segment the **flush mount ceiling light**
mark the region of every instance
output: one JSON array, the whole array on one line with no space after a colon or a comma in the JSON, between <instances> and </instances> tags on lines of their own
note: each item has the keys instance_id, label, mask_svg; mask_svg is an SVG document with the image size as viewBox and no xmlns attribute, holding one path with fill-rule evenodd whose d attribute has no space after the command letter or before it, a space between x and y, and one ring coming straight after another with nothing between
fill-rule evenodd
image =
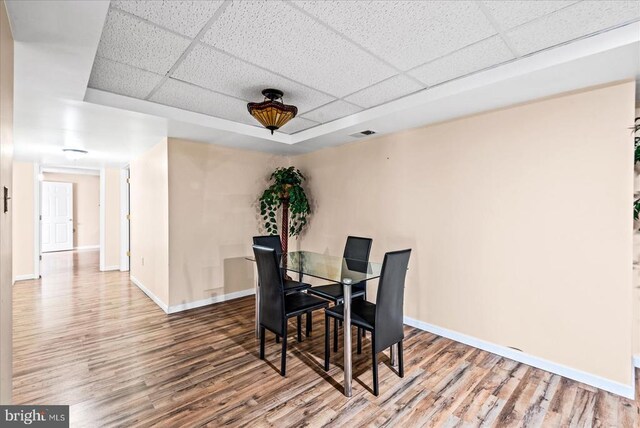
<instances>
[{"instance_id":1,"label":"flush mount ceiling light","mask_svg":"<svg viewBox=\"0 0 640 428\"><path fill-rule=\"evenodd\" d=\"M297 107L292 105L286 105L282 102L283 92L276 89L266 89L261 92L265 98L263 102L257 103L248 103L247 106L249 113L265 127L270 130L272 134L278 129L284 125L290 120L296 116L297 112Z\"/></svg>"},{"instance_id":2,"label":"flush mount ceiling light","mask_svg":"<svg viewBox=\"0 0 640 428\"><path fill-rule=\"evenodd\" d=\"M89 153L85 150L78 149L64 148L63 151L68 160L77 160L85 156L85 155Z\"/></svg>"}]
</instances>

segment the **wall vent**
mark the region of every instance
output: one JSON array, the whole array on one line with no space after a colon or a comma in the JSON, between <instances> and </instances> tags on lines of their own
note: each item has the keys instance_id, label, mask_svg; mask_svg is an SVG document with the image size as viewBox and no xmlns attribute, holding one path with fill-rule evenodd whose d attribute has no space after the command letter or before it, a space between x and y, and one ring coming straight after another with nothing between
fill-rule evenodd
<instances>
[{"instance_id":1,"label":"wall vent","mask_svg":"<svg viewBox=\"0 0 640 428\"><path fill-rule=\"evenodd\" d=\"M375 134L376 132L372 130L366 130L358 132L348 135L357 138L361 138L367 136Z\"/></svg>"}]
</instances>

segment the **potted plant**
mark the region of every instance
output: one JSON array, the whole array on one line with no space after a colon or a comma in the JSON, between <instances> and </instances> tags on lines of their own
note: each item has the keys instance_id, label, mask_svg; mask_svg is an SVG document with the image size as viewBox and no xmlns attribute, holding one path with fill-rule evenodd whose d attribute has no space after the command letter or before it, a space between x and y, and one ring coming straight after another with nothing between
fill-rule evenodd
<instances>
[{"instance_id":1,"label":"potted plant","mask_svg":"<svg viewBox=\"0 0 640 428\"><path fill-rule=\"evenodd\" d=\"M283 255L288 253L288 236L298 236L307 224L307 217L310 213L310 206L305 192L302 186L305 177L296 167L278 167L271 175L269 180L274 182L265 190L260 198L260 212L266 231L270 234L278 234L277 217L277 211L281 208L281 243Z\"/></svg>"}]
</instances>

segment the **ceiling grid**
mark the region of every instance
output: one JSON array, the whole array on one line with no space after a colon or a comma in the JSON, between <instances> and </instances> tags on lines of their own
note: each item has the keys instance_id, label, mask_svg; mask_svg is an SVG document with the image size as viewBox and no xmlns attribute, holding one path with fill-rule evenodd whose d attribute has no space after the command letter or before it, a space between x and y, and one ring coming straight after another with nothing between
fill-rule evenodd
<instances>
[{"instance_id":1,"label":"ceiling grid","mask_svg":"<svg viewBox=\"0 0 640 428\"><path fill-rule=\"evenodd\" d=\"M502 2L489 0L409 2L403 1L371 2L306 1L284 2L191 1L155 2L112 0L88 87L251 125L258 126L246 112L246 102L259 100L261 88L274 86L285 91L285 102L299 106L300 114L280 131L291 134L370 109L465 76L513 62L521 58L640 19L640 4L636 1L617 1L609 2L566 0L540 2L518 1ZM273 26L273 16L278 16L279 23Z\"/></svg>"},{"instance_id":2,"label":"ceiling grid","mask_svg":"<svg viewBox=\"0 0 640 428\"><path fill-rule=\"evenodd\" d=\"M516 58L521 57L505 35L501 27L485 6L481 0L475 0L478 7L482 12L494 28L502 40Z\"/></svg>"},{"instance_id":3,"label":"ceiling grid","mask_svg":"<svg viewBox=\"0 0 640 428\"><path fill-rule=\"evenodd\" d=\"M186 57L191 52L198 42L214 23L223 13L230 3L230 0L226 0L215 12L213 15L195 36L189 45L175 63L169 70L160 83L149 93L145 99L150 99L159 88L169 78Z\"/></svg>"}]
</instances>

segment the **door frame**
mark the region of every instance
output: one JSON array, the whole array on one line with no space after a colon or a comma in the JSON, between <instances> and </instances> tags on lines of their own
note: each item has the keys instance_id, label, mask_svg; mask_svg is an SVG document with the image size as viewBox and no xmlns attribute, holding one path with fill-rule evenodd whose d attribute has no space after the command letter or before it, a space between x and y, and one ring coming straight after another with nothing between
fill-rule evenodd
<instances>
[{"instance_id":1,"label":"door frame","mask_svg":"<svg viewBox=\"0 0 640 428\"><path fill-rule=\"evenodd\" d=\"M106 253L105 249L106 231L106 178L105 176L106 172L104 168L99 169L99 271L104 271L106 264Z\"/></svg>"},{"instance_id":2,"label":"door frame","mask_svg":"<svg viewBox=\"0 0 640 428\"><path fill-rule=\"evenodd\" d=\"M121 234L120 239L120 271L130 271L130 208L129 183L130 173L129 164L120 170L120 215L121 225L120 230Z\"/></svg>"},{"instance_id":3,"label":"door frame","mask_svg":"<svg viewBox=\"0 0 640 428\"><path fill-rule=\"evenodd\" d=\"M35 279L41 278L40 272L41 248L41 224L40 220L41 210L41 197L40 193L41 187L41 168L39 164L34 164L33 173L33 193L34 197L33 201L34 211L33 219L34 223L33 227L34 233L34 243L33 260L34 266L33 270Z\"/></svg>"}]
</instances>

